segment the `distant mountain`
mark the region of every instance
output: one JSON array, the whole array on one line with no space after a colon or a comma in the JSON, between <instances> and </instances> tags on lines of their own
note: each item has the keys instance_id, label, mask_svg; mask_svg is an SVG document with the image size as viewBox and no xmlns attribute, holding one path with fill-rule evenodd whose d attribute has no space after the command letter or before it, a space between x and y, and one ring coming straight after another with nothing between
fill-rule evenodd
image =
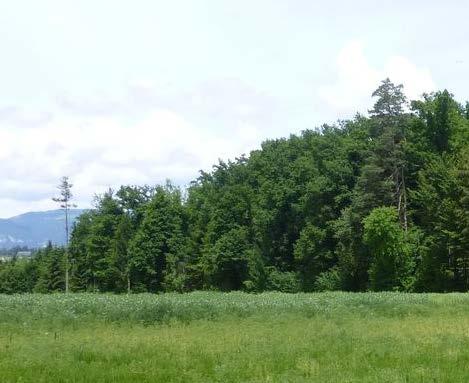
<instances>
[{"instance_id":1,"label":"distant mountain","mask_svg":"<svg viewBox=\"0 0 469 383\"><path fill-rule=\"evenodd\" d=\"M65 244L65 218L63 210L52 210L41 212L31 212L6 219L0 219L0 249L7 249L19 246L26 246L30 248L37 248L46 245L49 240L54 244ZM84 210L80 209L72 209L70 212L70 227L76 219Z\"/></svg>"}]
</instances>

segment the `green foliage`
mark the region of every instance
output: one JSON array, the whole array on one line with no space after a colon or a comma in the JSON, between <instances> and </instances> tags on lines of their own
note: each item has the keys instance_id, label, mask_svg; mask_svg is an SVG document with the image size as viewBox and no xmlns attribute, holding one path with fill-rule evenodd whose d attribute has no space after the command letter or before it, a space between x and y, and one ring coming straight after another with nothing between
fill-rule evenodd
<instances>
[{"instance_id":1,"label":"green foliage","mask_svg":"<svg viewBox=\"0 0 469 383\"><path fill-rule=\"evenodd\" d=\"M303 290L310 291L314 289L317 277L322 273L326 272L334 263L332 252L325 246L324 242L326 238L326 231L308 223L301 232L299 237L294 246L294 256L299 265L299 269L301 277Z\"/></svg>"},{"instance_id":2,"label":"green foliage","mask_svg":"<svg viewBox=\"0 0 469 383\"><path fill-rule=\"evenodd\" d=\"M54 247L49 243L45 248L35 252L33 258L19 258L13 257L11 260L0 262L0 293L6 294L39 292L43 293L64 291L65 287L65 252L63 248Z\"/></svg>"},{"instance_id":3,"label":"green foliage","mask_svg":"<svg viewBox=\"0 0 469 383\"><path fill-rule=\"evenodd\" d=\"M7 294L31 292L33 291L36 278L36 271L34 265L29 260L17 259L13 259L13 260L0 263L0 293Z\"/></svg>"},{"instance_id":4,"label":"green foliage","mask_svg":"<svg viewBox=\"0 0 469 383\"><path fill-rule=\"evenodd\" d=\"M69 246L70 286L71 291L147 292L209 290L241 290L259 292L266 290L298 291L348 290L469 291L469 134L468 105L461 106L448 91L436 92L408 104L402 86L385 79L372 95L375 101L368 117L359 115L350 120L305 131L298 135L263 142L261 148L231 161L220 161L208 172L204 172L183 192L169 183L163 186L123 186L116 192L111 190L96 198L95 207L81 216L73 229ZM6 292L35 291L46 292L63 290L64 250L49 248L38 252L31 262L4 263L0 265L0 288Z\"/></svg>"},{"instance_id":5,"label":"green foliage","mask_svg":"<svg viewBox=\"0 0 469 383\"><path fill-rule=\"evenodd\" d=\"M374 209L364 220L364 234L363 238L364 242L368 248L371 258L370 277L370 288L375 291L390 290L400 290L405 289L406 285L405 281L412 271L412 259L405 244L405 233L399 225L397 212L394 208L386 207Z\"/></svg>"},{"instance_id":6,"label":"green foliage","mask_svg":"<svg viewBox=\"0 0 469 383\"><path fill-rule=\"evenodd\" d=\"M319 291L333 291L340 290L342 286L342 279L340 273L339 267L333 267L319 274L315 280L314 285L314 290Z\"/></svg>"},{"instance_id":7,"label":"green foliage","mask_svg":"<svg viewBox=\"0 0 469 383\"><path fill-rule=\"evenodd\" d=\"M201 256L201 265L206 283L206 286L210 288L217 288L227 291L241 289L248 277L248 254L247 231L243 228L234 228L219 238L211 249Z\"/></svg>"},{"instance_id":8,"label":"green foliage","mask_svg":"<svg viewBox=\"0 0 469 383\"><path fill-rule=\"evenodd\" d=\"M129 246L130 258L130 269L132 283L140 290L146 290L155 292L165 289L183 289L185 284L181 275L184 271L184 264L186 260L186 249L183 225L183 210L181 204L181 198L179 190L169 185L156 188L153 198L148 204L142 222Z\"/></svg>"},{"instance_id":9,"label":"green foliage","mask_svg":"<svg viewBox=\"0 0 469 383\"><path fill-rule=\"evenodd\" d=\"M404 111L404 106L406 102L406 98L403 92L403 85L394 85L387 77L376 90L371 95L378 98L373 108L370 112L372 115L381 118L398 117L402 115Z\"/></svg>"},{"instance_id":10,"label":"green foliage","mask_svg":"<svg viewBox=\"0 0 469 383\"><path fill-rule=\"evenodd\" d=\"M285 272L279 271L274 267L269 267L266 269L267 275L267 282L266 284L267 290L271 290L289 293L295 293L301 291L301 287L299 278L296 272Z\"/></svg>"},{"instance_id":11,"label":"green foliage","mask_svg":"<svg viewBox=\"0 0 469 383\"><path fill-rule=\"evenodd\" d=\"M63 248L55 248L49 244L47 248L39 252L36 256L36 263L39 265L37 269L37 279L34 287L34 291L43 293L48 292L55 292L64 291L65 287L65 252Z\"/></svg>"}]
</instances>

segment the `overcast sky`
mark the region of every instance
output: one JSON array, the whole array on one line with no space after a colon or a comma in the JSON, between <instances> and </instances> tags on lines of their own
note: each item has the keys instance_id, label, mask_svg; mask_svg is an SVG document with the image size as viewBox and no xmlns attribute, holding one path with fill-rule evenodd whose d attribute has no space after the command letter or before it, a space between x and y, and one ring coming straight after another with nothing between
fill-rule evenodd
<instances>
[{"instance_id":1,"label":"overcast sky","mask_svg":"<svg viewBox=\"0 0 469 383\"><path fill-rule=\"evenodd\" d=\"M93 194L123 184L157 184L168 178L183 186L196 177L200 169L208 170L217 160L233 158L258 147L263 139L281 137L366 111L371 105L370 94L386 76L404 85L409 98L416 98L424 92L447 88L461 101L469 99L469 1L411 1L213 0L172 1L147 0L40 0L0 0L0 218L25 212L55 208L50 199L61 176L69 174L74 184L74 193L79 207L88 208Z\"/></svg>"}]
</instances>

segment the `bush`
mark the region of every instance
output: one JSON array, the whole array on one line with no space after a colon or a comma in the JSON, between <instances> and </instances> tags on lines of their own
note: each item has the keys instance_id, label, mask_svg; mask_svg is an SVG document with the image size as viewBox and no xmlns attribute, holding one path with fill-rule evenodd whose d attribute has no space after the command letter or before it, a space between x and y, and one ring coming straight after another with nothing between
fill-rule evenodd
<instances>
[{"instance_id":1,"label":"bush","mask_svg":"<svg viewBox=\"0 0 469 383\"><path fill-rule=\"evenodd\" d=\"M277 291L291 293L295 293L301 290L300 282L297 273L293 272L283 272L279 271L274 267L268 267L267 270L268 275L267 278L267 289Z\"/></svg>"},{"instance_id":2,"label":"bush","mask_svg":"<svg viewBox=\"0 0 469 383\"><path fill-rule=\"evenodd\" d=\"M341 277L338 268L334 267L320 274L319 274L314 283L314 287L315 291L335 291L341 289Z\"/></svg>"}]
</instances>

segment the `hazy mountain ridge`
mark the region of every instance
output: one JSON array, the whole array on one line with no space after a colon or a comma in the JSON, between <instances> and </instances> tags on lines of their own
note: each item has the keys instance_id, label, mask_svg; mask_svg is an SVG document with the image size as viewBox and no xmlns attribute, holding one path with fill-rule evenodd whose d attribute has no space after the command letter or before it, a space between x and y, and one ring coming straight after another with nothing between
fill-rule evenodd
<instances>
[{"instance_id":1,"label":"hazy mountain ridge","mask_svg":"<svg viewBox=\"0 0 469 383\"><path fill-rule=\"evenodd\" d=\"M6 219L0 219L0 248L6 249L18 246L26 246L32 248L36 248L44 246L49 240L56 244L63 244L65 241L65 234L64 225L65 217L62 209L40 212L30 212ZM84 210L80 209L72 209L70 212L70 224L73 224L75 220Z\"/></svg>"}]
</instances>

